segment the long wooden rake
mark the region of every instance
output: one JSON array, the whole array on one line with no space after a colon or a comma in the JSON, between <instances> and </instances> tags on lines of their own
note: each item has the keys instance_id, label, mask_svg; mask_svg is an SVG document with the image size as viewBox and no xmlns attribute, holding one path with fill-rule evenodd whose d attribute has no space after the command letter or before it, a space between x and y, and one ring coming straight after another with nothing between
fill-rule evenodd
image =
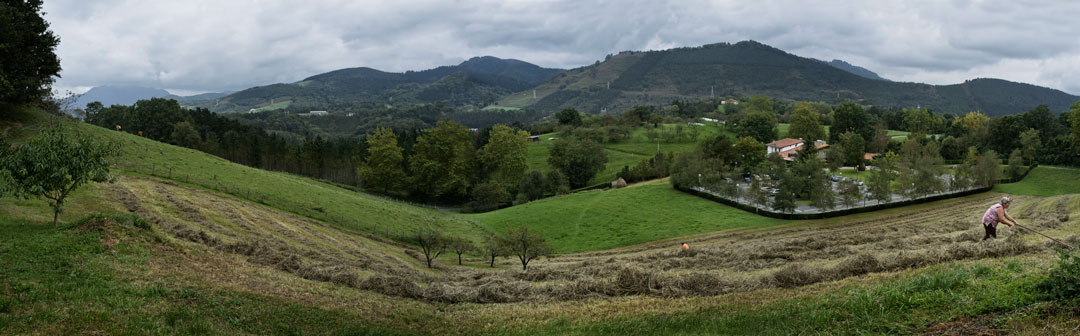
<instances>
[{"instance_id":1,"label":"long wooden rake","mask_svg":"<svg viewBox=\"0 0 1080 336\"><path fill-rule=\"evenodd\" d=\"M1076 247L1049 236L1040 232L1022 225L1016 222L1016 226L1040 235L1060 244L1064 246L1070 250L1072 250L1076 249Z\"/></svg>"}]
</instances>

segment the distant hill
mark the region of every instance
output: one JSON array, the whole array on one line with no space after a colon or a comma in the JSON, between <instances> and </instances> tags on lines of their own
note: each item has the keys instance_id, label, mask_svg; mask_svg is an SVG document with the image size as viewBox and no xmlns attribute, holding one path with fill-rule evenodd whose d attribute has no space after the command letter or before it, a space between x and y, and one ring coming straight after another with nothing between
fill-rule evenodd
<instances>
[{"instance_id":1,"label":"distant hill","mask_svg":"<svg viewBox=\"0 0 1080 336\"><path fill-rule=\"evenodd\" d=\"M106 106L117 105L130 105L139 100L172 96L168 91L162 89L134 86L99 86L91 89L80 96L75 105L78 108L82 108L91 102L97 101Z\"/></svg>"},{"instance_id":2,"label":"distant hill","mask_svg":"<svg viewBox=\"0 0 1080 336\"><path fill-rule=\"evenodd\" d=\"M835 59L826 63L839 69L858 75L865 78L880 80L888 80L881 77L877 74L865 68L853 65L841 60Z\"/></svg>"},{"instance_id":3,"label":"distant hill","mask_svg":"<svg viewBox=\"0 0 1080 336\"><path fill-rule=\"evenodd\" d=\"M295 105L323 108L337 104L357 102L418 103L429 103L443 101L452 106L470 106L481 108L495 102L502 95L540 85L564 70L543 68L523 61L486 56L472 58L458 65L437 67L433 69L400 73L387 72L365 67L342 69L312 76L296 83L267 85L243 90L222 98L212 110L219 111L238 111L280 109Z\"/></svg>"},{"instance_id":4,"label":"distant hill","mask_svg":"<svg viewBox=\"0 0 1080 336\"><path fill-rule=\"evenodd\" d=\"M571 107L590 113L622 110L638 105L663 105L677 99L698 100L710 97L710 93L721 96L764 94L775 98L836 103L851 100L867 105L878 105L894 107L927 107L939 112L958 114L978 110L991 116L1020 113L1042 104L1048 104L1053 111L1062 111L1080 98L1054 89L996 79L977 79L954 85L936 85L894 82L865 78L818 60L800 57L754 41L745 41L733 44L723 43L698 47L642 52L622 52L596 64L566 71L547 82L536 87L503 97L497 104L501 106L523 108L528 107L548 111Z\"/></svg>"},{"instance_id":5,"label":"distant hill","mask_svg":"<svg viewBox=\"0 0 1080 336\"><path fill-rule=\"evenodd\" d=\"M154 98L161 98L174 99L186 106L192 106L207 107L205 105L211 104L218 99L230 93L206 93L189 96L182 96L174 95L163 89L135 86L99 86L91 89L80 96L76 101L75 108L83 108L89 103L96 101L101 102L104 106L119 105L131 105L140 100L144 100Z\"/></svg>"}]
</instances>

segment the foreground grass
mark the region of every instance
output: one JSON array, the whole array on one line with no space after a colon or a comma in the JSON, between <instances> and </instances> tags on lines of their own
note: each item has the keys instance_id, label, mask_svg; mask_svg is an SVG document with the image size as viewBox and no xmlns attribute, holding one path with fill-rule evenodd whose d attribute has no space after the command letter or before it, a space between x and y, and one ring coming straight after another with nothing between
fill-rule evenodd
<instances>
[{"instance_id":1,"label":"foreground grass","mask_svg":"<svg viewBox=\"0 0 1080 336\"><path fill-rule=\"evenodd\" d=\"M364 334L377 335L405 333L365 324L362 317L343 312L302 305L271 297L162 279L136 277L116 270L125 267L143 270L152 254L152 233L130 226L114 227L122 237L110 250L102 243L105 233L100 230L76 228L72 225L55 227L0 216L0 249L4 257L0 259L0 293L0 334L199 334Z\"/></svg>"},{"instance_id":2,"label":"foreground grass","mask_svg":"<svg viewBox=\"0 0 1080 336\"><path fill-rule=\"evenodd\" d=\"M1010 194L1017 194L1035 196L1052 196L1076 193L1080 190L1080 169L1074 168L1047 166L1038 166L1027 175L1022 181L1008 184L1000 184L995 187L994 191Z\"/></svg>"},{"instance_id":3,"label":"foreground grass","mask_svg":"<svg viewBox=\"0 0 1080 336\"><path fill-rule=\"evenodd\" d=\"M857 334L906 334L960 327L955 333L984 332L1009 328L1024 329L1030 321L1022 310L1063 304L1043 301L1034 286L1046 276L1042 272L1048 261L1032 258L1012 258L1004 260L990 260L944 264L913 272L907 272L869 282L861 281L839 286L827 284L794 290L778 290L781 299L764 303L735 298L683 312L673 307L673 313L656 312L632 316L618 316L598 321L585 322L568 317L526 330L500 330L492 334L543 335L603 335L626 334L728 335ZM960 321L959 323L943 324L948 321Z\"/></svg>"},{"instance_id":4,"label":"foreground grass","mask_svg":"<svg viewBox=\"0 0 1080 336\"><path fill-rule=\"evenodd\" d=\"M629 188L578 193L541 200L492 212L470 216L496 231L504 231L509 228L524 225L544 235L559 254L614 248L672 237L736 228L772 226L787 223L787 221L760 216L677 191L668 184L653 184Z\"/></svg>"}]
</instances>

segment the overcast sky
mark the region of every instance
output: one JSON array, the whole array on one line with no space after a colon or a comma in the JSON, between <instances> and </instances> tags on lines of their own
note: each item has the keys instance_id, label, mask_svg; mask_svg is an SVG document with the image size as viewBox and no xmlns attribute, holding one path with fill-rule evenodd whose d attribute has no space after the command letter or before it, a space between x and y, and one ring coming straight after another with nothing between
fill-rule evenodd
<instances>
[{"instance_id":1,"label":"overcast sky","mask_svg":"<svg viewBox=\"0 0 1080 336\"><path fill-rule=\"evenodd\" d=\"M840 59L871 70L891 80L948 85L983 76L1037 84L1080 95L1080 2L1015 0L1001 1L812 1L677 1L408 1L166 0L45 0L46 18L62 41L57 49L63 69L55 88L82 91L98 85L134 85L163 88L179 94L242 89L258 85L297 81L312 75L341 68L364 66L386 71L420 70L459 63L471 57L484 55L518 59L546 67L571 68L587 65L619 51L660 49L753 39L801 56L825 60Z\"/></svg>"}]
</instances>

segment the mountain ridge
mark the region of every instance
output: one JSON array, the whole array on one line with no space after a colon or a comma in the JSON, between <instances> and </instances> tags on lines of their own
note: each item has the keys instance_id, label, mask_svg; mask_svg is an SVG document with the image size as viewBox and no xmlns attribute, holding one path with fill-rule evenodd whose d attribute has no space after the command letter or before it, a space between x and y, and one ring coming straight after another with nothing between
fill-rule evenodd
<instances>
[{"instance_id":1,"label":"mountain ridge","mask_svg":"<svg viewBox=\"0 0 1080 336\"><path fill-rule=\"evenodd\" d=\"M736 43L721 43L653 51L628 51L610 56L600 63L569 70L535 88L503 97L497 104L503 106L556 111L563 108L575 108L586 112L619 111L638 105L663 105L675 100L700 100L715 96L745 96L763 94L770 97L789 100L820 101L832 104L848 101L899 108L920 106L951 114L980 111L992 116L1021 113L1040 104L1046 104L1054 111L1063 111L1080 97L1053 89L1003 80L978 79L951 85L936 85L885 81L862 77L819 60L801 57L755 41L743 41Z\"/></svg>"}]
</instances>

